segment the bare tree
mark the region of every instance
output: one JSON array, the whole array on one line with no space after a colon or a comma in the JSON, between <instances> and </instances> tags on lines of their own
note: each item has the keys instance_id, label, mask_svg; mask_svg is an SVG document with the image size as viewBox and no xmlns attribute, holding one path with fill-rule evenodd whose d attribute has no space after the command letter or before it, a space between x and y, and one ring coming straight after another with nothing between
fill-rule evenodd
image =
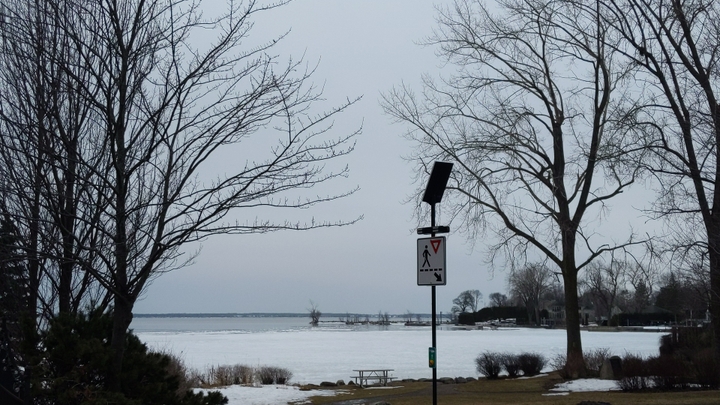
<instances>
[{"instance_id":1,"label":"bare tree","mask_svg":"<svg viewBox=\"0 0 720 405\"><path fill-rule=\"evenodd\" d=\"M694 303L695 308L709 309L711 295L709 270L706 262L700 261L686 268L681 268L679 272L679 276L694 298Z\"/></svg>"},{"instance_id":2,"label":"bare tree","mask_svg":"<svg viewBox=\"0 0 720 405\"><path fill-rule=\"evenodd\" d=\"M717 88L720 24L718 19L719 5L713 1L645 0L609 0L600 2L605 19L623 38L616 48L636 66L641 69L638 75L640 92L636 106L628 112L627 124L642 142L650 145L655 159L646 163L660 181L660 198L653 211L658 217L697 225L703 234L699 240L677 247L683 249L700 244L708 251L710 285L710 308L715 320L720 316L720 192L717 186L720 179L720 163L717 146L720 141L720 105L716 94ZM715 346L720 357L720 322L713 321Z\"/></svg>"},{"instance_id":3,"label":"bare tree","mask_svg":"<svg viewBox=\"0 0 720 405\"><path fill-rule=\"evenodd\" d=\"M378 321L377 321L379 325L383 325L385 326L390 325L390 316L388 312L382 313L384 312L380 311L378 313Z\"/></svg>"},{"instance_id":4,"label":"bare tree","mask_svg":"<svg viewBox=\"0 0 720 405\"><path fill-rule=\"evenodd\" d=\"M471 306L472 301L470 296L464 292L459 294L459 296L453 299L453 306L450 311L455 314L465 313Z\"/></svg>"},{"instance_id":5,"label":"bare tree","mask_svg":"<svg viewBox=\"0 0 720 405\"><path fill-rule=\"evenodd\" d=\"M587 293L589 293L594 304L596 316L601 317L605 316L608 321L613 316L613 309L616 305L616 301L619 295L626 287L626 271L627 263L619 261L613 261L608 265L593 263L587 267L583 280L583 284Z\"/></svg>"},{"instance_id":6,"label":"bare tree","mask_svg":"<svg viewBox=\"0 0 720 405\"><path fill-rule=\"evenodd\" d=\"M511 296L515 297L526 309L528 314L528 319L531 323L534 318L536 324L540 325L540 301L544 294L549 291L553 281L553 273L545 266L541 264L533 263L511 272L508 276L508 284Z\"/></svg>"},{"instance_id":7,"label":"bare tree","mask_svg":"<svg viewBox=\"0 0 720 405\"><path fill-rule=\"evenodd\" d=\"M472 313L479 311L479 306L482 301L483 294L478 290L466 290L457 295L459 296L452 300L454 305L450 311L455 314L467 312L469 309Z\"/></svg>"},{"instance_id":8,"label":"bare tree","mask_svg":"<svg viewBox=\"0 0 720 405\"><path fill-rule=\"evenodd\" d=\"M470 308L472 312L476 312L480 309L482 309L480 307L483 301L483 294L478 290L467 290L465 293L469 296Z\"/></svg>"},{"instance_id":9,"label":"bare tree","mask_svg":"<svg viewBox=\"0 0 720 405\"><path fill-rule=\"evenodd\" d=\"M498 292L494 292L489 295L490 303L491 306L496 307L500 307L507 306L510 304L506 295Z\"/></svg>"},{"instance_id":10,"label":"bare tree","mask_svg":"<svg viewBox=\"0 0 720 405\"><path fill-rule=\"evenodd\" d=\"M215 4L215 17L203 18L196 3L182 0L82 1L50 0L45 3L50 14L63 16L53 22L54 39L71 58L43 54L63 78L62 91L82 108L81 118L51 110L47 114L66 127L80 130L46 147L62 146L62 160L78 164L78 170L62 164L63 173L55 176L43 166L29 172L39 183L52 181L60 187L48 192L58 200L59 223L68 216L79 222L61 229L59 240L70 240L76 251L93 253L85 261L73 260L106 291L113 309L113 364L109 388L119 390L126 335L135 302L152 278L191 262L180 247L216 234L246 234L287 229L300 230L349 224L357 220L319 221L312 218L296 222L267 216L270 209L306 208L348 195L354 190L328 195L309 194L304 190L347 176L347 167L332 163L352 151L356 132L337 136L330 133L334 118L355 102L350 100L323 113L314 107L322 94L309 82L314 69L301 60L284 63L270 52L281 36L247 46L254 15L285 4L285 0L265 6L253 0L228 3L224 12ZM33 144L17 135L18 149L33 150L45 137ZM26 216L37 224L44 223L39 210ZM18 204L40 200L36 195L22 196ZM45 115L35 118L35 127L44 129ZM253 142L252 151L238 148L241 141ZM46 156L38 156L29 163L50 161ZM67 189L71 176L82 171L83 175L74 177L72 189ZM233 157L232 162L215 158L224 154ZM73 127L74 119L84 118L79 128ZM34 47L48 53L54 46ZM3 116L10 116L7 103L3 107ZM38 229L30 240L41 240ZM28 251L35 252L46 250L39 246ZM257 147L265 145L265 154ZM39 203L27 207L45 207Z\"/></svg>"},{"instance_id":11,"label":"bare tree","mask_svg":"<svg viewBox=\"0 0 720 405\"><path fill-rule=\"evenodd\" d=\"M24 280L29 288L21 312L27 326L23 330L27 358L33 357L37 338L37 330L43 328L47 321L58 313L74 313L86 307L102 308L108 304L108 294L86 269L100 265L93 245L101 236L98 228L86 225L103 209L94 197L94 189L87 187L91 177L100 175L94 168L99 158L87 144L87 140L97 135L87 125L90 104L87 98L73 91L73 83L83 77L78 68L83 62L63 38L61 21L67 17L67 9L56 9L51 2L35 1L19 1L0 5L0 138L0 214L16 235L18 247L23 253ZM34 368L32 362L22 363L26 384L23 395L26 402L30 402L29 382Z\"/></svg>"},{"instance_id":12,"label":"bare tree","mask_svg":"<svg viewBox=\"0 0 720 405\"><path fill-rule=\"evenodd\" d=\"M322 314L320 310L318 309L318 305L310 299L310 308L307 309L311 320L310 324L314 326L318 326L319 320Z\"/></svg>"},{"instance_id":13,"label":"bare tree","mask_svg":"<svg viewBox=\"0 0 720 405\"><path fill-rule=\"evenodd\" d=\"M476 312L480 310L483 302L483 294L478 290L471 290L471 294L473 298L473 303L472 308L473 312Z\"/></svg>"},{"instance_id":14,"label":"bare tree","mask_svg":"<svg viewBox=\"0 0 720 405\"><path fill-rule=\"evenodd\" d=\"M457 0L452 7L440 9L440 30L427 42L439 46L441 56L458 67L458 73L440 83L427 78L420 97L407 87L396 88L384 96L384 111L412 127L408 136L418 144L416 157L420 172L427 173L434 160L455 162L448 188L450 216L461 221L469 239L476 240L481 234L492 233L498 242L490 247L491 257L503 253L512 267L521 267L529 255L540 255L555 265L562 276L566 299L568 371L574 376L584 375L578 301L578 271L603 253L635 243L632 236L620 244L597 241L591 227L608 202L636 180L631 157L638 149L626 139L620 126L619 105L627 101L626 89L618 84L627 79L630 68L620 65L606 43L612 40L600 18L594 3L520 0L498 2L499 9L491 9L479 0Z\"/></svg>"}]
</instances>

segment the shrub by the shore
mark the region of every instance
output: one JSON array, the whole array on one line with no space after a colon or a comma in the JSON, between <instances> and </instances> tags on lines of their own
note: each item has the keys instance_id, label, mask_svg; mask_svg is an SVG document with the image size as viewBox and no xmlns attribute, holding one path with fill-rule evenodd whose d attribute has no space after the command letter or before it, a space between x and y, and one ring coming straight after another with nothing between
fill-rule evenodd
<instances>
[{"instance_id":1,"label":"shrub by the shore","mask_svg":"<svg viewBox=\"0 0 720 405\"><path fill-rule=\"evenodd\" d=\"M285 368L265 366L255 368L247 365L236 364L234 365L226 365L210 366L203 372L192 370L188 371L188 380L193 381L196 387L201 388L207 388L220 386L237 385L251 385L257 383L265 385L277 384L282 385L287 384L290 380L292 376L292 372Z\"/></svg>"},{"instance_id":2,"label":"shrub by the shore","mask_svg":"<svg viewBox=\"0 0 720 405\"><path fill-rule=\"evenodd\" d=\"M499 353L491 352L486 351L480 354L476 359L476 367L478 372L483 375L488 379L497 379L502 369L502 365L503 355Z\"/></svg>"},{"instance_id":3,"label":"shrub by the shore","mask_svg":"<svg viewBox=\"0 0 720 405\"><path fill-rule=\"evenodd\" d=\"M518 355L503 353L489 352L487 351L480 354L476 359L477 372L489 379L497 379L502 371L505 370L510 378L518 377L520 370L524 376L533 376L539 374L545 366L547 361L543 355L536 353L522 353Z\"/></svg>"},{"instance_id":4,"label":"shrub by the shore","mask_svg":"<svg viewBox=\"0 0 720 405\"><path fill-rule=\"evenodd\" d=\"M610 358L612 354L608 348L598 348L583 352L586 369L588 373L588 377L599 377L601 368L606 359ZM570 378L566 370L566 364L567 360L565 354L557 354L550 362L552 369L558 371L563 378Z\"/></svg>"}]
</instances>

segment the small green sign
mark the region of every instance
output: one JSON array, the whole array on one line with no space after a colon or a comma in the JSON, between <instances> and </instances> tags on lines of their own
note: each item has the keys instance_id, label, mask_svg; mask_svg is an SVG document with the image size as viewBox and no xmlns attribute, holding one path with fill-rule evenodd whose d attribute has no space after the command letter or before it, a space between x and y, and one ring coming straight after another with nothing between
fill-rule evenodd
<instances>
[{"instance_id":1,"label":"small green sign","mask_svg":"<svg viewBox=\"0 0 720 405\"><path fill-rule=\"evenodd\" d=\"M429 347L429 367L432 368L436 368L436 348L434 347Z\"/></svg>"}]
</instances>

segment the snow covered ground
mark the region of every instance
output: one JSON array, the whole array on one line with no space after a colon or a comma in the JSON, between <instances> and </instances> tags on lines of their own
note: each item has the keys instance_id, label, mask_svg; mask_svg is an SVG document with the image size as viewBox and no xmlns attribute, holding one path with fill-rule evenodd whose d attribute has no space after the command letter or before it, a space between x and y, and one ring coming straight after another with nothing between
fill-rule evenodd
<instances>
[{"instance_id":1,"label":"snow covered ground","mask_svg":"<svg viewBox=\"0 0 720 405\"><path fill-rule=\"evenodd\" d=\"M138 332L138 337L152 348L170 351L182 357L188 366L202 370L212 365L241 364L252 366L275 366L289 369L294 374L291 383L318 383L325 381L349 380L355 369L384 368L394 369L393 376L400 378L431 378L432 372L427 366L428 348L431 344L431 332L429 328L401 328L354 330L319 328L299 330L252 333L239 331L189 332ZM482 351L503 352L538 352L550 359L565 351L565 331L540 329L452 330L448 329L437 330L437 351L438 377L478 376L474 360ZM657 354L661 334L650 332L592 332L582 331L583 349L609 348L613 354L622 355L627 352L645 356ZM230 398L230 404L250 404L254 405L279 404L300 400L319 393L298 390L293 387L268 386L264 387L229 387L222 392ZM606 390L607 382L574 382L563 389L568 390L587 389Z\"/></svg>"}]
</instances>

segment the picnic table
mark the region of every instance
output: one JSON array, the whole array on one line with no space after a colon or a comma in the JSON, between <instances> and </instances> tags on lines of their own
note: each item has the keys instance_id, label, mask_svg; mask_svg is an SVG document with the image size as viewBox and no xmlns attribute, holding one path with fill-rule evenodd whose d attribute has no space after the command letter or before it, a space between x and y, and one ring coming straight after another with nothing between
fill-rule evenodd
<instances>
[{"instance_id":1,"label":"picnic table","mask_svg":"<svg viewBox=\"0 0 720 405\"><path fill-rule=\"evenodd\" d=\"M390 376L389 373L395 370L391 369L357 369L353 372L359 373L357 375L351 376L355 381L355 383L363 387L372 383L378 383L386 387L388 382L392 382L396 377Z\"/></svg>"}]
</instances>

